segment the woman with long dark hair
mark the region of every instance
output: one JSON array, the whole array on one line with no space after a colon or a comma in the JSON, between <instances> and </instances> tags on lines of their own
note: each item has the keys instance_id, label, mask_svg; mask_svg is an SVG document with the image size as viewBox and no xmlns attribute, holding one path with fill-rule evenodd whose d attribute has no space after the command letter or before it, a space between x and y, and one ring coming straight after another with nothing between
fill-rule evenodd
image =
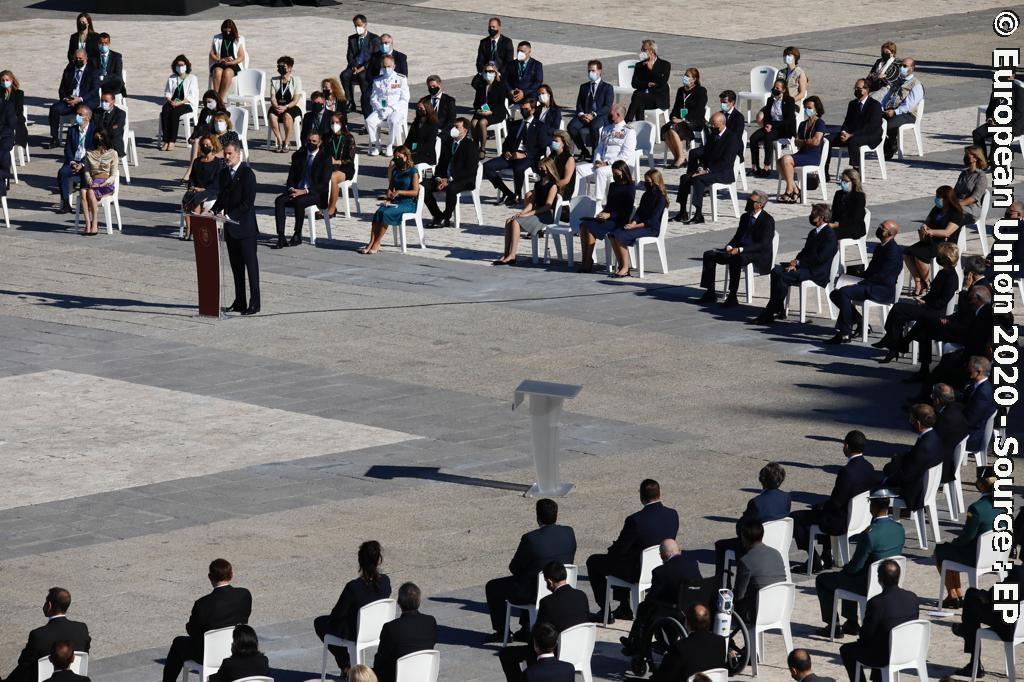
<instances>
[{"instance_id":1,"label":"woman with long dark hair","mask_svg":"<svg viewBox=\"0 0 1024 682\"><path fill-rule=\"evenodd\" d=\"M251 626L245 624L241 624L234 627L231 655L224 659L218 671L209 677L209 682L234 682L241 679L258 676L270 677L270 670L268 658L259 651L259 644L257 634Z\"/></svg>"}]
</instances>

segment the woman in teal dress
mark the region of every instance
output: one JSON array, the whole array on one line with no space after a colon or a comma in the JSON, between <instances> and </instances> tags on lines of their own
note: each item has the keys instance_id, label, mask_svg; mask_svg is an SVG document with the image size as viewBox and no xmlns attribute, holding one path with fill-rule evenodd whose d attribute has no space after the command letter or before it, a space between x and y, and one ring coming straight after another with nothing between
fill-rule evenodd
<instances>
[{"instance_id":1,"label":"woman in teal dress","mask_svg":"<svg viewBox=\"0 0 1024 682\"><path fill-rule=\"evenodd\" d=\"M385 202L375 213L372 218L371 235L369 243L357 251L363 254L373 254L378 252L383 238L389 225L400 225L402 214L415 212L420 186L420 181L417 169L412 163L411 151L405 145L394 149L393 159L388 168L388 188L384 195Z\"/></svg>"}]
</instances>

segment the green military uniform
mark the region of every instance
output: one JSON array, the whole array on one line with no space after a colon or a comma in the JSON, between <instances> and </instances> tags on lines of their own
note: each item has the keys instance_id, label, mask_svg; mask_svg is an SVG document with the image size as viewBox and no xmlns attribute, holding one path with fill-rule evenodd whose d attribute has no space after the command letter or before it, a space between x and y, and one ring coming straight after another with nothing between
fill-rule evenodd
<instances>
[{"instance_id":1,"label":"green military uniform","mask_svg":"<svg viewBox=\"0 0 1024 682\"><path fill-rule=\"evenodd\" d=\"M996 514L992 496L984 495L968 507L966 522L960 532L952 541L939 544L936 548L935 553L936 561L941 565L941 561L950 560L969 566L974 566L976 560L977 542L982 534L992 530Z\"/></svg>"},{"instance_id":2,"label":"green military uniform","mask_svg":"<svg viewBox=\"0 0 1024 682\"><path fill-rule=\"evenodd\" d=\"M816 579L816 587L822 619L825 624L830 624L833 610L834 596L837 588L863 595L867 595L868 573L871 564L879 560L902 554L905 540L905 532L901 524L888 517L880 517L872 520L867 530L852 538L856 543L856 549L850 562L839 571L819 574ZM857 611L855 602L844 601L842 608L843 617L849 620L857 620Z\"/></svg>"}]
</instances>

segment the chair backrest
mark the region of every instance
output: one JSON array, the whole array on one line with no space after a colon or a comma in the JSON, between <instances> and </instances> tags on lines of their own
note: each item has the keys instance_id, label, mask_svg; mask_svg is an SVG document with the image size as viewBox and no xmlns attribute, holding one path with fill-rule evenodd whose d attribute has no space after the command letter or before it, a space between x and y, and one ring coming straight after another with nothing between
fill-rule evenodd
<instances>
[{"instance_id":1,"label":"chair backrest","mask_svg":"<svg viewBox=\"0 0 1024 682\"><path fill-rule=\"evenodd\" d=\"M71 671L79 675L87 676L88 672L88 653L81 651L74 651L74 659L70 667ZM38 659L37 666L37 678L38 682L44 682L52 677L54 669L47 655Z\"/></svg>"},{"instance_id":2,"label":"chair backrest","mask_svg":"<svg viewBox=\"0 0 1024 682\"><path fill-rule=\"evenodd\" d=\"M993 548L993 542L992 540L997 531L991 530L981 534L977 540L976 555L976 559L975 566L979 569L989 570L998 562L1002 562L1007 560L1009 556L1009 548L1005 551L999 551Z\"/></svg>"},{"instance_id":3,"label":"chair backrest","mask_svg":"<svg viewBox=\"0 0 1024 682\"><path fill-rule=\"evenodd\" d=\"M651 584L653 570L658 566L662 565L663 562L660 555L660 545L654 545L644 549L642 553L641 569L639 582L643 584Z\"/></svg>"},{"instance_id":4,"label":"chair backrest","mask_svg":"<svg viewBox=\"0 0 1024 682\"><path fill-rule=\"evenodd\" d=\"M238 96L243 97L262 97L266 87L266 74L263 70L246 68L239 71L233 82L237 85Z\"/></svg>"},{"instance_id":5,"label":"chair backrest","mask_svg":"<svg viewBox=\"0 0 1024 682\"><path fill-rule=\"evenodd\" d=\"M851 536L861 532L869 526L871 520L869 502L869 491L865 491L851 498L848 507L848 519L847 534Z\"/></svg>"},{"instance_id":6,"label":"chair backrest","mask_svg":"<svg viewBox=\"0 0 1024 682\"><path fill-rule=\"evenodd\" d=\"M1013 636L1013 640L1015 643L1023 639L1024 639L1024 599L1018 605L1018 615Z\"/></svg>"},{"instance_id":7,"label":"chair backrest","mask_svg":"<svg viewBox=\"0 0 1024 682\"><path fill-rule=\"evenodd\" d=\"M618 85L624 88L631 87L632 76L636 65L638 62L634 60L627 60L618 62Z\"/></svg>"},{"instance_id":8,"label":"chair backrest","mask_svg":"<svg viewBox=\"0 0 1024 682\"><path fill-rule=\"evenodd\" d=\"M778 73L779 70L769 65L760 65L751 69L750 74L750 91L756 94L765 94L770 91Z\"/></svg>"},{"instance_id":9,"label":"chair backrest","mask_svg":"<svg viewBox=\"0 0 1024 682\"><path fill-rule=\"evenodd\" d=\"M359 173L360 165L360 154L356 152L353 156L353 174L351 178L346 179L354 183L358 182Z\"/></svg>"},{"instance_id":10,"label":"chair backrest","mask_svg":"<svg viewBox=\"0 0 1024 682\"><path fill-rule=\"evenodd\" d=\"M663 210L657 238L658 240L663 241L667 238L669 210L667 206L664 210Z\"/></svg>"},{"instance_id":11,"label":"chair backrest","mask_svg":"<svg viewBox=\"0 0 1024 682\"><path fill-rule=\"evenodd\" d=\"M975 222L976 227L979 232L986 230L988 216L991 206L992 197L991 190L986 190L983 196L980 211Z\"/></svg>"},{"instance_id":12,"label":"chair backrest","mask_svg":"<svg viewBox=\"0 0 1024 682\"><path fill-rule=\"evenodd\" d=\"M968 437L964 437L957 445L954 452L954 470L959 480L960 470L968 455L967 448L967 443Z\"/></svg>"},{"instance_id":13,"label":"chair backrest","mask_svg":"<svg viewBox=\"0 0 1024 682\"><path fill-rule=\"evenodd\" d=\"M841 249L837 249L836 253L834 256L830 267L829 282L834 283L838 276L842 258L842 253Z\"/></svg>"},{"instance_id":14,"label":"chair backrest","mask_svg":"<svg viewBox=\"0 0 1024 682\"><path fill-rule=\"evenodd\" d=\"M227 109L234 132L241 138L246 136L249 122L249 111L244 108L233 106L228 106Z\"/></svg>"},{"instance_id":15,"label":"chair backrest","mask_svg":"<svg viewBox=\"0 0 1024 682\"><path fill-rule=\"evenodd\" d=\"M229 626L208 631L204 633L203 669L208 671L218 669L222 664L223 660L231 655L231 648L235 626Z\"/></svg>"},{"instance_id":16,"label":"chair backrest","mask_svg":"<svg viewBox=\"0 0 1024 682\"><path fill-rule=\"evenodd\" d=\"M906 666L919 660L924 662L927 656L930 640L930 621L918 619L906 622L894 628L890 634L890 647L889 666Z\"/></svg>"},{"instance_id":17,"label":"chair backrest","mask_svg":"<svg viewBox=\"0 0 1024 682\"><path fill-rule=\"evenodd\" d=\"M790 548L793 537L794 519L788 517L763 523L764 533L763 540L764 544L778 551L782 557L784 562L788 565Z\"/></svg>"},{"instance_id":18,"label":"chair backrest","mask_svg":"<svg viewBox=\"0 0 1024 682\"><path fill-rule=\"evenodd\" d=\"M376 642L380 637L381 630L384 624L395 619L397 610L397 601L393 599L379 599L360 608L358 619L356 643L361 644Z\"/></svg>"},{"instance_id":19,"label":"chair backrest","mask_svg":"<svg viewBox=\"0 0 1024 682\"><path fill-rule=\"evenodd\" d=\"M729 673L727 669L723 668L717 668L713 669L707 670L696 673L687 678L687 682L692 682L698 674L702 674L711 680L711 682L728 682Z\"/></svg>"},{"instance_id":20,"label":"chair backrest","mask_svg":"<svg viewBox=\"0 0 1024 682\"><path fill-rule=\"evenodd\" d=\"M901 588L906 580L907 566L907 560L905 556L898 555L879 560L872 563L869 567L867 575L867 588L866 599L869 600L882 592L882 587L878 580L878 569L883 561L892 560L897 562L900 566L900 575L898 584Z\"/></svg>"},{"instance_id":21,"label":"chair backrest","mask_svg":"<svg viewBox=\"0 0 1024 682\"><path fill-rule=\"evenodd\" d=\"M756 625L767 625L781 621L788 621L792 612L795 600L795 584L789 581L776 583L760 589L758 595Z\"/></svg>"},{"instance_id":22,"label":"chair backrest","mask_svg":"<svg viewBox=\"0 0 1024 682\"><path fill-rule=\"evenodd\" d=\"M778 254L780 246L780 235L777 229L773 237L772 246L772 263L778 262Z\"/></svg>"},{"instance_id":23,"label":"chair backrest","mask_svg":"<svg viewBox=\"0 0 1024 682\"><path fill-rule=\"evenodd\" d=\"M918 104L915 116L915 123L919 128L922 124L924 109L925 99L922 97Z\"/></svg>"},{"instance_id":24,"label":"chair backrest","mask_svg":"<svg viewBox=\"0 0 1024 682\"><path fill-rule=\"evenodd\" d=\"M431 649L413 652L398 658L396 664L396 682L436 682L439 676L439 666L440 654L438 650Z\"/></svg>"},{"instance_id":25,"label":"chair backrest","mask_svg":"<svg viewBox=\"0 0 1024 682\"><path fill-rule=\"evenodd\" d=\"M865 212L864 221L867 232L869 235L871 232L871 221L872 215L870 209L865 208ZM865 237L866 240L866 234Z\"/></svg>"},{"instance_id":26,"label":"chair backrest","mask_svg":"<svg viewBox=\"0 0 1024 682\"><path fill-rule=\"evenodd\" d=\"M821 146L821 156L819 161L818 168L824 173L828 164L830 145L828 138L823 135ZM821 177L820 182L825 183L824 176Z\"/></svg>"},{"instance_id":27,"label":"chair backrest","mask_svg":"<svg viewBox=\"0 0 1024 682\"><path fill-rule=\"evenodd\" d=\"M638 152L642 152L646 155L653 154L654 134L654 127L651 122L643 120L636 120L631 124L636 134L636 148Z\"/></svg>"},{"instance_id":28,"label":"chair backrest","mask_svg":"<svg viewBox=\"0 0 1024 682\"><path fill-rule=\"evenodd\" d=\"M595 216L599 209L599 205L595 198L583 195L579 195L572 198L570 202L570 214L569 223L574 231L578 230L580 221L585 218L590 218Z\"/></svg>"},{"instance_id":29,"label":"chair backrest","mask_svg":"<svg viewBox=\"0 0 1024 682\"><path fill-rule=\"evenodd\" d=\"M439 161L442 147L441 138L439 137L435 137L435 163Z\"/></svg>"},{"instance_id":30,"label":"chair backrest","mask_svg":"<svg viewBox=\"0 0 1024 682\"><path fill-rule=\"evenodd\" d=\"M925 474L925 504L934 504L940 484L942 473L943 464L941 463L929 468Z\"/></svg>"},{"instance_id":31,"label":"chair backrest","mask_svg":"<svg viewBox=\"0 0 1024 682\"><path fill-rule=\"evenodd\" d=\"M571 663L578 670L585 668L589 669L590 661L596 644L596 623L583 623L566 629L560 633L557 654L559 660Z\"/></svg>"}]
</instances>

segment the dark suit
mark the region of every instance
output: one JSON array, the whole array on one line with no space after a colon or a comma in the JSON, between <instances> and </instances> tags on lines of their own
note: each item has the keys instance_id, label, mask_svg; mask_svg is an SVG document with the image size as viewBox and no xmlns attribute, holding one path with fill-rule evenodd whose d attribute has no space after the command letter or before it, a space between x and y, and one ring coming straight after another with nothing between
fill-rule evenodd
<instances>
[{"instance_id":1,"label":"dark suit","mask_svg":"<svg viewBox=\"0 0 1024 682\"><path fill-rule=\"evenodd\" d=\"M876 148L882 139L882 122L883 118L881 104L874 98L867 96L863 103L858 99L851 100L848 104L847 111L840 132L848 132L852 136L844 143L839 141L838 132L833 136L830 142L830 150L846 147L850 164L854 167L859 167L860 159L860 147Z\"/></svg>"},{"instance_id":2,"label":"dark suit","mask_svg":"<svg viewBox=\"0 0 1024 682\"><path fill-rule=\"evenodd\" d=\"M1024 133L1024 90L1019 81L1015 80L1012 86L1012 112L1010 124L1012 135L1015 139ZM999 124L990 125L986 122L972 132L973 143L984 148L986 138L994 137L991 128L998 127ZM986 121L993 119L996 107L1005 102L1007 97L996 95L1006 90L994 91L987 106L985 116ZM990 160L995 153L996 143L993 138L990 149Z\"/></svg>"},{"instance_id":3,"label":"dark suit","mask_svg":"<svg viewBox=\"0 0 1024 682\"><path fill-rule=\"evenodd\" d=\"M715 541L716 575L721 575L726 568L724 564L725 555L727 551L733 551L737 558L741 557L745 551L740 539L741 525L748 520L754 520L765 523L785 518L790 514L792 501L791 494L777 489L765 489L749 500L743 513L736 523L735 529L736 533L735 537Z\"/></svg>"},{"instance_id":4,"label":"dark suit","mask_svg":"<svg viewBox=\"0 0 1024 682\"><path fill-rule=\"evenodd\" d=\"M479 43L475 66L478 76L489 62L494 62L499 73L503 73L505 66L514 60L514 48L512 40L506 36L500 34L495 40L489 36L482 38Z\"/></svg>"},{"instance_id":5,"label":"dark suit","mask_svg":"<svg viewBox=\"0 0 1024 682\"><path fill-rule=\"evenodd\" d=\"M903 268L902 249L893 238L886 242L880 243L873 253L870 261L859 282L832 291L830 297L839 309L836 330L842 334L851 334L857 315L853 304L868 300L885 304L892 304L900 294L896 289L897 280Z\"/></svg>"},{"instance_id":6,"label":"dark suit","mask_svg":"<svg viewBox=\"0 0 1024 682\"><path fill-rule=\"evenodd\" d=\"M552 656L545 656L521 673L520 682L575 682L575 667L570 663L561 661Z\"/></svg>"},{"instance_id":7,"label":"dark suit","mask_svg":"<svg viewBox=\"0 0 1024 682\"><path fill-rule=\"evenodd\" d=\"M590 621L590 611L589 602L584 592L565 584L540 600L536 621L550 624L560 633L569 628ZM536 652L530 644L522 646L507 647L499 650L499 659L508 682L514 682L521 677L520 666L525 662L528 666L536 661Z\"/></svg>"},{"instance_id":8,"label":"dark suit","mask_svg":"<svg viewBox=\"0 0 1024 682\"><path fill-rule=\"evenodd\" d=\"M812 228L809 232L803 248L796 257L797 265L794 271L786 271L786 264L778 264L771 270L771 296L764 312L768 314L783 313L786 294L790 287L798 285L803 281L810 280L821 286L825 286L829 281L832 261L838 250L838 242L833 230L824 224L821 228Z\"/></svg>"},{"instance_id":9,"label":"dark suit","mask_svg":"<svg viewBox=\"0 0 1024 682\"><path fill-rule=\"evenodd\" d=\"M590 155L583 136L583 131L589 131L591 143L595 147L600 137L600 129L609 123L608 117L611 106L614 102L614 87L603 80L595 83L589 81L580 85L575 108L575 114L567 126L567 131L579 150L583 153ZM595 116L590 122L586 123L579 118L582 113Z\"/></svg>"},{"instance_id":10,"label":"dark suit","mask_svg":"<svg viewBox=\"0 0 1024 682\"><path fill-rule=\"evenodd\" d=\"M433 177L426 182L425 203L434 220L450 220L455 210L456 195L461 192L471 190L475 187L477 170L480 162L478 154L479 150L474 140L468 135L457 143L450 138L446 140L442 139L441 153ZM445 191L445 208L442 212L434 195L438 191ZM445 178L449 181L444 190L437 190L439 178Z\"/></svg>"},{"instance_id":11,"label":"dark suit","mask_svg":"<svg viewBox=\"0 0 1024 682\"><path fill-rule=\"evenodd\" d=\"M361 577L349 581L345 586L330 614L316 617L313 624L316 634L322 641L326 634L331 634L346 640L355 641L357 634L359 609L374 601L391 597L391 584L388 575L381 574L375 583L368 582ZM330 646L329 650L334 656L339 668L345 669L350 664L346 647Z\"/></svg>"},{"instance_id":12,"label":"dark suit","mask_svg":"<svg viewBox=\"0 0 1024 682\"><path fill-rule=\"evenodd\" d=\"M758 594L760 589L787 580L785 563L789 557L784 557L775 549L761 542L750 547L738 561L736 578L733 590L734 598L734 610L748 623L756 621Z\"/></svg>"},{"instance_id":13,"label":"dark suit","mask_svg":"<svg viewBox=\"0 0 1024 682\"><path fill-rule=\"evenodd\" d=\"M665 109L669 108L671 95L668 82L671 70L671 63L658 56L652 67L648 65L648 61L638 61L635 66L630 86L634 89L625 118L627 122L644 118L646 109ZM649 83L655 83L654 87L649 87Z\"/></svg>"},{"instance_id":14,"label":"dark suit","mask_svg":"<svg viewBox=\"0 0 1024 682\"><path fill-rule=\"evenodd\" d=\"M909 452L895 456L883 469L886 478L882 481L886 488L897 489L910 510L918 510L923 507L925 494L925 477L929 469L943 462L944 447L940 435L933 429L929 429L925 432L920 434Z\"/></svg>"},{"instance_id":15,"label":"dark suit","mask_svg":"<svg viewBox=\"0 0 1024 682\"><path fill-rule=\"evenodd\" d=\"M209 677L209 682L229 682L255 676L272 677L268 659L263 653L250 656L240 657L232 655L224 659L218 671Z\"/></svg>"},{"instance_id":16,"label":"dark suit","mask_svg":"<svg viewBox=\"0 0 1024 682\"><path fill-rule=\"evenodd\" d=\"M330 118L333 113L322 107L317 110L312 109L302 116L301 131L301 140L304 145L308 137L314 130L320 133L322 142L326 140L334 133L330 127L331 123Z\"/></svg>"},{"instance_id":17,"label":"dark suit","mask_svg":"<svg viewBox=\"0 0 1024 682\"><path fill-rule=\"evenodd\" d=\"M737 293L743 268L749 263L753 263L755 272L762 274L769 272L772 266L772 250L775 233L775 221L771 215L762 210L751 223L753 213L746 212L741 216L737 230L726 245L742 249L741 253L731 256L722 249L714 249L703 252L703 267L700 286L710 291L716 290L716 266L720 264L727 265L729 274L729 295L734 297Z\"/></svg>"},{"instance_id":18,"label":"dark suit","mask_svg":"<svg viewBox=\"0 0 1024 682\"><path fill-rule=\"evenodd\" d=\"M544 83L543 64L535 59L531 58L524 62L514 60L505 65L502 76L509 93L518 89L522 91L524 98L536 98L538 88Z\"/></svg>"},{"instance_id":19,"label":"dark suit","mask_svg":"<svg viewBox=\"0 0 1024 682\"><path fill-rule=\"evenodd\" d=\"M442 92L436 97L428 95L418 101L430 104L435 111L438 119L438 134L443 143L449 139L449 132L453 125L456 117L456 101L454 97Z\"/></svg>"},{"instance_id":20,"label":"dark suit","mask_svg":"<svg viewBox=\"0 0 1024 682\"><path fill-rule=\"evenodd\" d=\"M19 656L17 665L7 678L8 682L37 682L37 666L39 658L48 656L54 643L60 641L71 641L76 651L89 652L91 640L86 624L70 620L64 616L57 616L49 619L46 624L30 631L26 644Z\"/></svg>"},{"instance_id":21,"label":"dark suit","mask_svg":"<svg viewBox=\"0 0 1024 682\"><path fill-rule=\"evenodd\" d=\"M115 106L106 111L99 107L93 114L93 123L98 128L106 131L110 139L111 147L116 150L120 159L124 158L126 153L124 138L126 123L126 112Z\"/></svg>"},{"instance_id":22,"label":"dark suit","mask_svg":"<svg viewBox=\"0 0 1024 682\"><path fill-rule=\"evenodd\" d=\"M437 623L433 616L422 614L417 610L404 611L398 618L385 624L381 630L380 641L373 663L373 668L379 682L395 682L397 661L400 657L414 652L434 649L437 638Z\"/></svg>"},{"instance_id":23,"label":"dark suit","mask_svg":"<svg viewBox=\"0 0 1024 682\"><path fill-rule=\"evenodd\" d=\"M3 106L3 100L0 100L0 196L6 195L7 189L7 181L13 177L12 160L11 152L16 144L17 134L19 124L18 115L13 106Z\"/></svg>"},{"instance_id":24,"label":"dark suit","mask_svg":"<svg viewBox=\"0 0 1024 682\"><path fill-rule=\"evenodd\" d=\"M368 31L361 36L354 33L347 38L346 67L339 75L347 100L354 105L354 86L358 84L361 92L360 101L360 109L364 116L370 114L371 69L373 56L380 52L380 37ZM364 67L358 74L353 73L354 68Z\"/></svg>"},{"instance_id":25,"label":"dark suit","mask_svg":"<svg viewBox=\"0 0 1024 682\"><path fill-rule=\"evenodd\" d=\"M799 549L810 551L809 546L810 541L809 534L811 525L817 525L825 535L844 535L848 526L848 516L850 500L860 494L871 489L876 483L878 476L872 464L863 455L848 458L837 475L829 498L822 503L814 505L811 509L797 511L791 515L794 520L794 539ZM823 544L823 552L826 560L831 560L831 543L826 539Z\"/></svg>"},{"instance_id":26,"label":"dark suit","mask_svg":"<svg viewBox=\"0 0 1024 682\"><path fill-rule=\"evenodd\" d=\"M651 678L652 682L678 682L685 681L696 673L712 669L725 667L727 643L725 637L705 631L694 631L686 637L678 640L673 644L664 658L661 665Z\"/></svg>"},{"instance_id":27,"label":"dark suit","mask_svg":"<svg viewBox=\"0 0 1024 682\"><path fill-rule=\"evenodd\" d=\"M306 208L310 206L326 207L330 192L330 182L332 171L332 160L322 145L317 151L311 165L308 162L310 153L307 149L301 149L293 153L286 185L287 189L275 199L275 216L278 239L283 240L285 236L286 207L292 207L295 215L295 238L300 240L304 221ZM289 189L307 189L308 193L292 197Z\"/></svg>"},{"instance_id":28,"label":"dark suit","mask_svg":"<svg viewBox=\"0 0 1024 682\"><path fill-rule=\"evenodd\" d=\"M989 626L1005 641L1011 638L1016 624L1004 622L1002 613L995 611L994 587L984 590L977 588L969 588L964 596L964 601L960 636L964 638L964 652L973 654L977 631L982 624ZM1015 563L1001 583L1017 584L1017 593L1019 598L1024 598L1024 564Z\"/></svg>"},{"instance_id":29,"label":"dark suit","mask_svg":"<svg viewBox=\"0 0 1024 682\"><path fill-rule=\"evenodd\" d=\"M740 112L738 108L734 107L730 113L723 112L726 116L726 129L733 132L742 140L742 135L745 130L746 124L746 119L744 114Z\"/></svg>"},{"instance_id":30,"label":"dark suit","mask_svg":"<svg viewBox=\"0 0 1024 682\"><path fill-rule=\"evenodd\" d=\"M536 115L547 129L548 133L551 134L560 129L562 118L562 110L560 106L548 107L543 107L538 104Z\"/></svg>"},{"instance_id":31,"label":"dark suit","mask_svg":"<svg viewBox=\"0 0 1024 682\"><path fill-rule=\"evenodd\" d=\"M90 56L90 63L96 71L100 89L125 96L126 96L126 88L122 77L123 71L123 58L121 53L111 50L105 57L101 52L95 59Z\"/></svg>"},{"instance_id":32,"label":"dark suit","mask_svg":"<svg viewBox=\"0 0 1024 682\"><path fill-rule=\"evenodd\" d=\"M163 682L173 682L178 676L186 660L202 661L204 645L204 635L207 631L247 623L251 613L252 597L247 589L224 585L195 601L186 628L187 636L175 637L167 654L163 672Z\"/></svg>"},{"instance_id":33,"label":"dark suit","mask_svg":"<svg viewBox=\"0 0 1024 682\"><path fill-rule=\"evenodd\" d=\"M882 667L888 663L889 657L890 633L897 626L912 620L918 619L919 613L916 594L898 587L894 586L885 589L867 602L864 622L861 627L858 641L842 645L840 649L840 656L851 680L854 680L856 661L872 667Z\"/></svg>"},{"instance_id":34,"label":"dark suit","mask_svg":"<svg viewBox=\"0 0 1024 682\"><path fill-rule=\"evenodd\" d=\"M958 445L968 435L969 429L962 405L954 401L936 410L936 421L933 429L939 433L944 449L943 472L942 483L951 482L955 476L955 458Z\"/></svg>"},{"instance_id":35,"label":"dark suit","mask_svg":"<svg viewBox=\"0 0 1024 682\"><path fill-rule=\"evenodd\" d=\"M80 74L74 64L70 64L64 69L58 92L58 101L51 105L48 113L51 140L57 140L59 132L60 117L74 113L77 106L83 103L92 109L97 107L99 100L99 83L96 73L91 64L85 64ZM78 96L82 101L74 105L68 105L63 100L74 95L76 80L78 83Z\"/></svg>"},{"instance_id":36,"label":"dark suit","mask_svg":"<svg viewBox=\"0 0 1024 682\"><path fill-rule=\"evenodd\" d=\"M484 176L497 189L507 194L513 194L517 197L521 197L526 169L536 167L548 144L550 135L544 126L535 115L530 122L520 121L515 132L507 136L503 143L502 152L511 154L513 158L507 160L500 156L484 163ZM514 191L510 191L501 178L501 172L507 169L513 170ZM524 158L515 158L516 153L520 151L521 147Z\"/></svg>"},{"instance_id":37,"label":"dark suit","mask_svg":"<svg viewBox=\"0 0 1024 682\"><path fill-rule=\"evenodd\" d=\"M260 308L259 271L257 253L257 242L258 230L254 205L257 183L255 174L247 164L241 162L233 176L230 167L226 167L221 171L218 197L212 209L214 213L224 213L232 221L224 224L224 239L233 275L235 292L234 306L246 307L245 279L248 275L250 296L247 307Z\"/></svg>"},{"instance_id":38,"label":"dark suit","mask_svg":"<svg viewBox=\"0 0 1024 682\"><path fill-rule=\"evenodd\" d=\"M703 579L697 561L688 556L677 554L653 570L651 587L640 604L630 629L628 649L643 650L644 644L649 641L648 628L665 612L678 614L678 604L680 592L684 585L699 585Z\"/></svg>"},{"instance_id":39,"label":"dark suit","mask_svg":"<svg viewBox=\"0 0 1024 682\"><path fill-rule=\"evenodd\" d=\"M99 34L91 30L87 35L84 48L90 63L94 63L94 60L98 58L99 54ZM76 52L79 48L79 34L77 32L70 34L67 55L67 61L72 62Z\"/></svg>"},{"instance_id":40,"label":"dark suit","mask_svg":"<svg viewBox=\"0 0 1024 682\"><path fill-rule=\"evenodd\" d=\"M868 227L865 223L866 217L866 197L864 193L852 191L846 192L840 189L833 197L831 208L831 221L839 224L835 229L837 239L858 239L866 236Z\"/></svg>"},{"instance_id":41,"label":"dark suit","mask_svg":"<svg viewBox=\"0 0 1024 682\"><path fill-rule=\"evenodd\" d=\"M28 144L27 122L24 116L24 91L14 88L12 83L12 87L5 93L0 92L0 112L10 108L14 113L17 120L15 127L15 144L23 146ZM0 117L0 121L7 121L8 123L0 125L9 125L9 120L5 112Z\"/></svg>"},{"instance_id":42,"label":"dark suit","mask_svg":"<svg viewBox=\"0 0 1024 682\"><path fill-rule=\"evenodd\" d=\"M990 416L996 412L993 384L988 378L978 384L969 384L963 392L964 408L963 412L968 428L968 438L967 447L969 451L974 452L979 451L985 448L984 435L986 423Z\"/></svg>"},{"instance_id":43,"label":"dark suit","mask_svg":"<svg viewBox=\"0 0 1024 682\"><path fill-rule=\"evenodd\" d=\"M905 541L905 531L899 522L887 517L879 517L872 520L867 530L855 536L856 549L852 558L841 570L819 574L815 582L815 588L818 598L822 622L827 625L831 623L835 592L840 589L863 595L867 594L868 580L877 580L876 576L869 573L871 565L877 561L902 554ZM842 607L843 614L846 619L856 621L857 617L856 602L844 601Z\"/></svg>"},{"instance_id":44,"label":"dark suit","mask_svg":"<svg viewBox=\"0 0 1024 682\"><path fill-rule=\"evenodd\" d=\"M734 167L736 160L743 152L741 135L727 129L723 134L713 132L709 135L705 146L694 150L689 154L687 172L680 177L678 196L679 204L684 207L692 193L695 214L702 215L702 207L705 193L716 183L728 184L735 181ZM695 177L698 168L702 168L708 172Z\"/></svg>"},{"instance_id":45,"label":"dark suit","mask_svg":"<svg viewBox=\"0 0 1024 682\"><path fill-rule=\"evenodd\" d=\"M72 190L72 181L76 176L81 178L81 170L76 173L71 166L75 159L79 145L83 135L79 126L75 125L69 129L64 146L64 156L65 160L58 172L58 179L63 203L67 204ZM84 135L84 150L87 152L95 148L94 137L96 128L94 123L90 122ZM84 164L84 154L77 163Z\"/></svg>"},{"instance_id":46,"label":"dark suit","mask_svg":"<svg viewBox=\"0 0 1024 682\"><path fill-rule=\"evenodd\" d=\"M763 148L766 162L770 161L773 151L773 145L776 140L794 137L796 133L796 103L784 90L781 102L781 120L773 120L772 113L775 102L774 97L769 98L768 102L759 112L762 118L762 125L750 135L749 142L751 153L752 166L755 170L761 168L759 151ZM765 123L772 126L770 132L764 128Z\"/></svg>"},{"instance_id":47,"label":"dark suit","mask_svg":"<svg viewBox=\"0 0 1024 682\"><path fill-rule=\"evenodd\" d=\"M54 672L49 679L49 682L90 682L90 678L86 676L80 675L73 672L69 669Z\"/></svg>"},{"instance_id":48,"label":"dark suit","mask_svg":"<svg viewBox=\"0 0 1024 682\"><path fill-rule=\"evenodd\" d=\"M640 510L627 517L618 537L609 547L605 554L596 554L589 557L586 562L589 578L597 606L603 610L607 575L613 575L629 582L636 582L640 575L642 551L648 547L659 545L664 539L675 539L678 532L679 519L676 510L666 507L659 500L647 504Z\"/></svg>"}]
</instances>

